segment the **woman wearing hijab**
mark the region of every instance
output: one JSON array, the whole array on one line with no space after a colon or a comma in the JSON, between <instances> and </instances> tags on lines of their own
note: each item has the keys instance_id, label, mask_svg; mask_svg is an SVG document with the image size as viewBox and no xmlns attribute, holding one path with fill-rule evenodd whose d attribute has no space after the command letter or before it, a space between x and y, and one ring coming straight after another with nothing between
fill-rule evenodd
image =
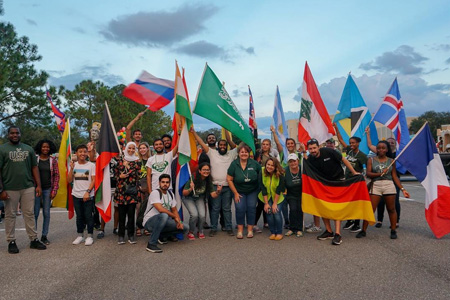
<instances>
[{"instance_id":1,"label":"woman wearing hijab","mask_svg":"<svg viewBox=\"0 0 450 300\"><path fill-rule=\"evenodd\" d=\"M126 226L128 234L128 241L131 245L136 243L134 234L135 226L135 213L136 205L141 196L141 193L139 187L139 180L141 173L141 165L139 161L139 157L135 155L136 151L136 144L133 142L129 142L126 146L123 158L119 158L115 171L115 175L117 179L117 185L113 200L118 204L119 216L119 226L118 233L119 237L118 244L120 245L125 244L125 222L128 217L128 221Z\"/></svg>"}]
</instances>

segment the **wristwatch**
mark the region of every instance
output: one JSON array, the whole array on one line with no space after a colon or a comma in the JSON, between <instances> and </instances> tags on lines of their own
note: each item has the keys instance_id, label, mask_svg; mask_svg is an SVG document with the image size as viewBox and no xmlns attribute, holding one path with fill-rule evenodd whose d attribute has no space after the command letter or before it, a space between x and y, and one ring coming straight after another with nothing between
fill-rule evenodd
<instances>
[{"instance_id":1,"label":"wristwatch","mask_svg":"<svg viewBox=\"0 0 450 300\"><path fill-rule=\"evenodd\" d=\"M86 191L89 193L91 193L92 189L87 189Z\"/></svg>"}]
</instances>

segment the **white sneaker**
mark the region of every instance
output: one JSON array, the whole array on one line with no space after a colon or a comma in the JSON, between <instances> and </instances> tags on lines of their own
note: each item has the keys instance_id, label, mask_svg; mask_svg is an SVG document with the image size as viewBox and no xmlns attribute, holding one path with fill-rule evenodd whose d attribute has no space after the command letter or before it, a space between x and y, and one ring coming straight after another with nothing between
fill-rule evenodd
<instances>
[{"instance_id":1,"label":"white sneaker","mask_svg":"<svg viewBox=\"0 0 450 300\"><path fill-rule=\"evenodd\" d=\"M87 239L86 237L85 246L91 246L94 242L93 238L92 237L88 237Z\"/></svg>"},{"instance_id":2,"label":"white sneaker","mask_svg":"<svg viewBox=\"0 0 450 300\"><path fill-rule=\"evenodd\" d=\"M304 227L306 228L304 229L309 229L315 226L314 222L312 222Z\"/></svg>"},{"instance_id":3,"label":"white sneaker","mask_svg":"<svg viewBox=\"0 0 450 300\"><path fill-rule=\"evenodd\" d=\"M314 226L306 230L306 232L311 233L317 233L322 231L322 229L323 228Z\"/></svg>"},{"instance_id":4,"label":"white sneaker","mask_svg":"<svg viewBox=\"0 0 450 300\"><path fill-rule=\"evenodd\" d=\"M78 236L72 243L73 245L77 245L83 242L84 242L84 237L82 236Z\"/></svg>"}]
</instances>

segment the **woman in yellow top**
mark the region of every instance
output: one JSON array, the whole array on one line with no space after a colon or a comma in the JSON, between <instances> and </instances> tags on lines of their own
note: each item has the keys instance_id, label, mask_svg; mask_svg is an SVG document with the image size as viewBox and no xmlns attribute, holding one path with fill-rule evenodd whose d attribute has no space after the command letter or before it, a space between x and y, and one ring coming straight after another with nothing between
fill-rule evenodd
<instances>
[{"instance_id":1,"label":"woman in yellow top","mask_svg":"<svg viewBox=\"0 0 450 300\"><path fill-rule=\"evenodd\" d=\"M264 210L267 214L267 218L271 234L269 238L271 240L281 240L283 237L282 233L283 225L283 218L281 213L284 202L284 194L285 188L284 171L277 159L270 157L266 161L259 178L259 183L261 191L257 197L264 203Z\"/></svg>"}]
</instances>

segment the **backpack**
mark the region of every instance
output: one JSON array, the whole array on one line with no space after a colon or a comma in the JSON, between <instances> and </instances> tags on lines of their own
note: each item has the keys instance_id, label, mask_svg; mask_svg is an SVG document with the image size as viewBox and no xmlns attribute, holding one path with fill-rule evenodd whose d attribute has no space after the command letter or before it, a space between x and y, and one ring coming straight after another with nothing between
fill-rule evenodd
<instances>
[{"instance_id":1,"label":"backpack","mask_svg":"<svg viewBox=\"0 0 450 300\"><path fill-rule=\"evenodd\" d=\"M141 229L143 229L144 228L143 223L144 216L154 208L152 204L151 206L152 206L147 212L148 200L149 197L145 197L142 202L139 209L138 214L136 221L136 226ZM169 188L168 192L170 196L174 199L174 195L172 191ZM162 193L160 189L157 189L159 193L160 199L162 199Z\"/></svg>"}]
</instances>

